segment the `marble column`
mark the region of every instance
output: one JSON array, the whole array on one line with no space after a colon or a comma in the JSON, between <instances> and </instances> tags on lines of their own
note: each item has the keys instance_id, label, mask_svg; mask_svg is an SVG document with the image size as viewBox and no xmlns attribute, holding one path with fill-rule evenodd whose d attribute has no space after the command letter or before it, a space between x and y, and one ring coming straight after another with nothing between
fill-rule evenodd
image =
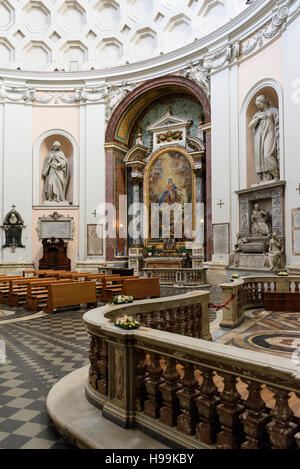
<instances>
[{"instance_id":1,"label":"marble column","mask_svg":"<svg viewBox=\"0 0 300 469\"><path fill-rule=\"evenodd\" d=\"M133 199L134 209L133 218L134 228L134 232L136 235L136 237L134 237L133 242L134 246L140 246L142 243L141 234L142 222L142 218L141 220L142 213L140 213L140 208L138 204L140 203L140 185L143 179L135 177L131 178L133 185Z\"/></svg>"},{"instance_id":2,"label":"marble column","mask_svg":"<svg viewBox=\"0 0 300 469\"><path fill-rule=\"evenodd\" d=\"M197 268L201 267L204 256L205 227L205 204L204 206L205 198L205 185L203 171L202 167L200 168L195 168L194 172L196 179L196 242L194 247L192 256L193 260L193 268Z\"/></svg>"},{"instance_id":3,"label":"marble column","mask_svg":"<svg viewBox=\"0 0 300 469\"><path fill-rule=\"evenodd\" d=\"M131 177L133 192L133 211L131 212L132 216L133 230L133 245L129 249L129 267L134 268L135 275L142 275L143 253L143 242L142 238L143 218L143 213L141 209L140 202L140 196L141 186L143 179L141 175L136 175L134 169L131 169L133 173Z\"/></svg>"}]
</instances>

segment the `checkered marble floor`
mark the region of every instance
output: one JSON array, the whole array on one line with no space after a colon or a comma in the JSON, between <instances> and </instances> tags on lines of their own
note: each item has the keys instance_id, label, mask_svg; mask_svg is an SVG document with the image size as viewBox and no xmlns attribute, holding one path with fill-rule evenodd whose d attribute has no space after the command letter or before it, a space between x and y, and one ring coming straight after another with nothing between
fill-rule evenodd
<instances>
[{"instance_id":1,"label":"checkered marble floor","mask_svg":"<svg viewBox=\"0 0 300 469\"><path fill-rule=\"evenodd\" d=\"M47 395L52 386L65 375L87 364L88 360L87 353L89 340L82 321L83 310L59 312L52 315L11 324L0 324L0 340L5 341L7 358L5 364L0 365L0 449L74 449L71 445L62 439L55 429L47 413L45 404Z\"/></svg>"}]
</instances>

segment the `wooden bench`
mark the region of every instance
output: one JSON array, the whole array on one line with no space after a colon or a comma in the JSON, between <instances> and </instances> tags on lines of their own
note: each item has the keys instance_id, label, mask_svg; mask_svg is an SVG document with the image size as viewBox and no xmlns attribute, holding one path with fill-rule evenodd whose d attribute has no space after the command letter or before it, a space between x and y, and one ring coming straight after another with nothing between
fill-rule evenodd
<instances>
[{"instance_id":1,"label":"wooden bench","mask_svg":"<svg viewBox=\"0 0 300 469\"><path fill-rule=\"evenodd\" d=\"M266 311L285 312L300 312L300 292L276 291L269 291L264 293L264 307Z\"/></svg>"},{"instance_id":2,"label":"wooden bench","mask_svg":"<svg viewBox=\"0 0 300 469\"><path fill-rule=\"evenodd\" d=\"M152 277L154 278L148 278L126 279L122 286L122 294L124 295L131 296L135 299L154 298L160 298L160 286L158 278Z\"/></svg>"},{"instance_id":3,"label":"wooden bench","mask_svg":"<svg viewBox=\"0 0 300 469\"><path fill-rule=\"evenodd\" d=\"M51 276L55 275L56 271L52 270L25 270L27 271L23 271L23 277L32 276L36 276L40 278L43 278L47 276L45 275Z\"/></svg>"},{"instance_id":4,"label":"wooden bench","mask_svg":"<svg viewBox=\"0 0 300 469\"><path fill-rule=\"evenodd\" d=\"M26 309L31 310L37 312L41 307L47 303L48 295L48 289L49 285L55 284L68 283L76 281L75 279L68 280L64 279L56 280L58 279L42 279L39 281L28 282L27 289L26 300L23 306Z\"/></svg>"},{"instance_id":5,"label":"wooden bench","mask_svg":"<svg viewBox=\"0 0 300 469\"><path fill-rule=\"evenodd\" d=\"M8 306L17 307L22 303L25 302L27 293L27 287L28 283L41 280L37 277L29 277L27 278L23 278L11 280L9 283L9 290L7 298L7 302L6 302Z\"/></svg>"},{"instance_id":6,"label":"wooden bench","mask_svg":"<svg viewBox=\"0 0 300 469\"><path fill-rule=\"evenodd\" d=\"M17 279L21 280L24 278L20 276L8 276L6 277L1 277L0 282L0 304L4 304L5 303L9 293L9 284L11 280L17 280Z\"/></svg>"},{"instance_id":7,"label":"wooden bench","mask_svg":"<svg viewBox=\"0 0 300 469\"><path fill-rule=\"evenodd\" d=\"M101 300L104 301L109 301L116 295L122 294L122 288L123 284L126 279L140 278L131 276L127 277L123 276L124 277L109 276L105 276L102 281L102 291Z\"/></svg>"},{"instance_id":8,"label":"wooden bench","mask_svg":"<svg viewBox=\"0 0 300 469\"><path fill-rule=\"evenodd\" d=\"M96 307L97 305L96 286L95 282L88 281L86 282L81 282L63 283L59 284L57 283L49 285L48 290L48 294L47 305L43 309L44 312L49 313L53 313L54 309L62 307L75 306L83 304L86 304L90 307Z\"/></svg>"}]
</instances>

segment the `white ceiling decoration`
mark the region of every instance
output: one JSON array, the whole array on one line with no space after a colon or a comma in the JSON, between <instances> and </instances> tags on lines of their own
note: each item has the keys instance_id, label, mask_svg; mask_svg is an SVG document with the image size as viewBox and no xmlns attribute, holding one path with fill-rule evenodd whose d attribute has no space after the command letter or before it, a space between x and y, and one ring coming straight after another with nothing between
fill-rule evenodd
<instances>
[{"instance_id":1,"label":"white ceiling decoration","mask_svg":"<svg viewBox=\"0 0 300 469\"><path fill-rule=\"evenodd\" d=\"M56 70L73 71L109 68L159 56L189 44L215 30L236 16L246 7L245 0L45 0L41 1L29 0L0 0L0 67L6 68L36 71L52 71Z\"/></svg>"}]
</instances>

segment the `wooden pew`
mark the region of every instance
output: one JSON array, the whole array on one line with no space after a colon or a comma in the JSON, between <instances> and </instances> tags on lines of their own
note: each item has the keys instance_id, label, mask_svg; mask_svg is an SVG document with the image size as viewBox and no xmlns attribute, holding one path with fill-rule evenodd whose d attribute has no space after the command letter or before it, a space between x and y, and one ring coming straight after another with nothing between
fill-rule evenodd
<instances>
[{"instance_id":1,"label":"wooden pew","mask_svg":"<svg viewBox=\"0 0 300 469\"><path fill-rule=\"evenodd\" d=\"M152 277L154 278L144 278L130 279L126 279L122 286L122 295L133 296L134 299L155 298L160 298L160 286L158 278Z\"/></svg>"},{"instance_id":2,"label":"wooden pew","mask_svg":"<svg viewBox=\"0 0 300 469\"><path fill-rule=\"evenodd\" d=\"M53 278L54 279L48 278L50 279L42 279L38 281L28 282L27 289L26 300L23 306L26 309L34 311L38 311L41 307L47 303L48 295L48 289L49 285L63 283L71 283L77 281L74 279L67 280L63 279L58 280Z\"/></svg>"},{"instance_id":3,"label":"wooden pew","mask_svg":"<svg viewBox=\"0 0 300 469\"><path fill-rule=\"evenodd\" d=\"M49 285L48 290L48 296L47 305L43 309L44 312L49 313L53 313L54 309L56 308L86 304L90 307L96 307L97 305L96 286L95 282L88 281L86 282L81 282L63 283L59 284L57 283Z\"/></svg>"},{"instance_id":4,"label":"wooden pew","mask_svg":"<svg viewBox=\"0 0 300 469\"><path fill-rule=\"evenodd\" d=\"M9 285L9 290L7 300L7 305L9 306L18 307L20 302L24 302L26 297L27 291L27 286L29 282L32 282L40 280L38 277L31 277L25 278L21 277L23 278L10 280Z\"/></svg>"},{"instance_id":5,"label":"wooden pew","mask_svg":"<svg viewBox=\"0 0 300 469\"><path fill-rule=\"evenodd\" d=\"M0 304L4 304L8 296L9 292L9 284L11 280L20 279L20 280L24 278L20 276L5 276L7 277L2 277L0 280Z\"/></svg>"},{"instance_id":6,"label":"wooden pew","mask_svg":"<svg viewBox=\"0 0 300 469\"><path fill-rule=\"evenodd\" d=\"M49 270L29 270L23 271L23 277L32 276L36 276L40 278L43 278L47 276L45 275L52 276L54 275L56 271L52 270L53 269Z\"/></svg>"},{"instance_id":7,"label":"wooden pew","mask_svg":"<svg viewBox=\"0 0 300 469\"><path fill-rule=\"evenodd\" d=\"M102 281L105 276L105 274L93 274L89 273L85 275L85 281L93 281L97 284L96 285L97 298L102 296L102 292L103 286ZM116 276L114 277L118 277L120 276Z\"/></svg>"},{"instance_id":8,"label":"wooden pew","mask_svg":"<svg viewBox=\"0 0 300 469\"><path fill-rule=\"evenodd\" d=\"M114 297L112 296L118 295L122 293L122 286L125 280L127 279L140 278L137 276L131 276L127 277L123 276L124 277L109 276L105 276L102 281L102 291L101 300L104 301L109 301Z\"/></svg>"}]
</instances>

